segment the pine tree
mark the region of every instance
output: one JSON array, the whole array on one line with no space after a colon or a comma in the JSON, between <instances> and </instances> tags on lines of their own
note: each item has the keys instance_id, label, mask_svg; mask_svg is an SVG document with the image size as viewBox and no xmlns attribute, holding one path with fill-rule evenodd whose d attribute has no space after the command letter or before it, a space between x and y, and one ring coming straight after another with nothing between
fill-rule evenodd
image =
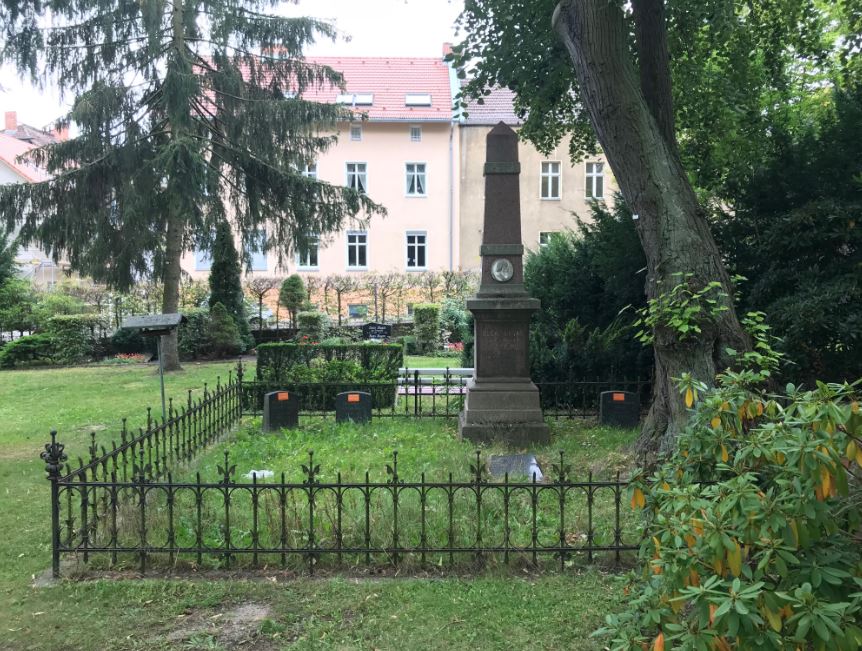
<instances>
[{"instance_id":1,"label":"pine tree","mask_svg":"<svg viewBox=\"0 0 862 651\"><path fill-rule=\"evenodd\" d=\"M209 300L209 305L211 309L217 304L221 304L235 322L241 339L245 348L251 345L251 339L244 302L244 295L241 283L241 269L230 226L225 220L217 224L212 253L212 261L209 278L210 295Z\"/></svg>"},{"instance_id":2,"label":"pine tree","mask_svg":"<svg viewBox=\"0 0 862 651\"><path fill-rule=\"evenodd\" d=\"M305 177L297 170L334 144L333 128L353 115L343 106L306 101L303 94L310 88L344 83L339 72L304 60L301 51L318 37L336 38L334 27L318 20L267 15L266 10L279 4L273 0L70 0L2 0L3 57L36 82L54 81L62 91L76 97L71 111L59 124L77 123L80 136L32 151L31 159L53 175L46 183L6 185L0 191L0 217L10 225L20 221L22 239L36 242L53 255L67 257L73 269L117 289L125 289L141 278L156 278L164 284L162 312L178 311L181 256L194 248L211 250L214 226L228 218L242 238L243 250L265 231L264 250L275 250L281 263L309 234L337 231L348 216L385 211L355 191ZM178 367L175 335L164 342L166 368Z\"/></svg>"},{"instance_id":3,"label":"pine tree","mask_svg":"<svg viewBox=\"0 0 862 651\"><path fill-rule=\"evenodd\" d=\"M15 260L17 253L17 242L0 227L0 286L14 278L18 270Z\"/></svg>"},{"instance_id":4,"label":"pine tree","mask_svg":"<svg viewBox=\"0 0 862 651\"><path fill-rule=\"evenodd\" d=\"M209 333L212 351L217 357L224 357L238 354L242 347L242 340L236 323L224 305L217 302L211 307Z\"/></svg>"}]
</instances>

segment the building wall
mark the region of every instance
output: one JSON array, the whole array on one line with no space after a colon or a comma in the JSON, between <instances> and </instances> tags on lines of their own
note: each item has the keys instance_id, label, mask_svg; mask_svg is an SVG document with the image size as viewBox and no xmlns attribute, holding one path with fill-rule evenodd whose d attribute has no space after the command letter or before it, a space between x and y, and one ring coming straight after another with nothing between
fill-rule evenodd
<instances>
[{"instance_id":1,"label":"building wall","mask_svg":"<svg viewBox=\"0 0 862 651\"><path fill-rule=\"evenodd\" d=\"M574 213L583 218L590 219L590 200L586 196L586 162L605 162L602 157L588 159L573 166L568 157L568 141L563 141L549 156L543 156L529 143L519 142L519 159L521 164L520 189L522 240L527 249L534 250L539 246L539 233L544 232L558 232L576 227ZM480 268L480 255L484 218L484 179L483 172L486 155L486 136L493 126L477 125L460 125L460 202L459 206L460 228L460 266L464 271ZM542 199L540 195L540 171L542 161L555 161L560 163L561 178L559 199ZM610 202L617 187L606 162L604 168L604 201Z\"/></svg>"},{"instance_id":2,"label":"building wall","mask_svg":"<svg viewBox=\"0 0 862 651\"><path fill-rule=\"evenodd\" d=\"M254 271L253 275L286 275L298 272L302 275L359 274L363 272L347 269L347 230L363 230L367 232L367 271L406 271L406 235L408 231L421 231L427 234L427 269L442 270L450 268L450 241L452 266L458 266L457 188L458 181L457 156L458 141L450 123L385 123L367 122L362 124L362 137L360 141L352 140L346 124L340 132L338 143L317 161L318 179L339 185L346 184L346 163L351 162L367 163L367 193L372 200L385 206L389 214L385 217L374 216L365 226L359 220L349 220L344 231L321 238L318 269L313 271L299 269L294 256L290 255L286 267L277 268L275 251L267 255L267 270ZM426 197L407 196L405 164L409 162L426 164ZM183 260L183 268L194 278L205 279L209 272L196 270L195 254L187 253ZM411 142L410 126L421 126L421 142ZM450 229L450 197L453 210ZM450 160L450 134L453 155Z\"/></svg>"}]
</instances>

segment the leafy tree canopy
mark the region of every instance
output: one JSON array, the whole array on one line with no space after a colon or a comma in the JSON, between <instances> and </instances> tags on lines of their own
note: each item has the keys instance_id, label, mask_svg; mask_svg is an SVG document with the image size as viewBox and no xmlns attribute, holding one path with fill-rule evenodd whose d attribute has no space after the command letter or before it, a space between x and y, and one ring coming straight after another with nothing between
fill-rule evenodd
<instances>
[{"instance_id":1,"label":"leafy tree canopy","mask_svg":"<svg viewBox=\"0 0 862 651\"><path fill-rule=\"evenodd\" d=\"M673 95L681 153L686 168L698 188L720 193L729 184L740 184L749 180L770 140L774 124L803 118L810 92L828 82L849 86L860 79L860 31L862 11L857 0L788 0L761 2L737 2L733 0L666 0L666 8ZM545 152L555 146L567 134L572 135L570 152L574 160L596 153L597 146L568 54L553 31L550 20L558 0L468 0L458 23L465 37L454 49L454 59L468 80L463 96L481 98L490 86L504 86L516 91L516 109L525 122L520 134Z\"/></svg>"}]
</instances>

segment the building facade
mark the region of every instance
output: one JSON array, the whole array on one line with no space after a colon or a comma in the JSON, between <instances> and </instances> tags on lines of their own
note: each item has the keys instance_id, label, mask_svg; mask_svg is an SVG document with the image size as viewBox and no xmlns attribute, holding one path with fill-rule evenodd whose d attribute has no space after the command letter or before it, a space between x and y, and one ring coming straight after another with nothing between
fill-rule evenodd
<instances>
[{"instance_id":1,"label":"building facade","mask_svg":"<svg viewBox=\"0 0 862 651\"><path fill-rule=\"evenodd\" d=\"M250 251L251 274L283 276L294 273L304 275L355 274L360 277L364 272L418 272L458 268L457 182L458 142L452 108L454 73L441 58L370 58L336 57L309 59L315 63L327 65L343 73L346 89L326 88L306 92L305 99L343 104L354 109L358 120L338 126L338 143L304 168L303 173L333 184L354 187L388 210L386 217L358 215L340 233L316 236L316 242L305 250L290 253L286 265L276 266L277 255ZM184 258L183 267L194 279L207 277L210 260L204 252L191 252Z\"/></svg>"},{"instance_id":2,"label":"building facade","mask_svg":"<svg viewBox=\"0 0 862 651\"><path fill-rule=\"evenodd\" d=\"M542 154L529 143L519 141L521 219L522 239L526 248L533 250L545 244L553 234L573 228L576 224L575 214L589 221L592 203L611 201L617 186L603 157L590 158L572 166L568 151L568 141L564 140L548 155ZM501 121L516 130L522 123L513 110L514 94L507 89L497 88L484 98L482 105L474 101L469 103L459 125L459 152L460 198L459 209L460 247L459 268L467 270L479 268L484 216L484 168L487 133Z\"/></svg>"}]
</instances>

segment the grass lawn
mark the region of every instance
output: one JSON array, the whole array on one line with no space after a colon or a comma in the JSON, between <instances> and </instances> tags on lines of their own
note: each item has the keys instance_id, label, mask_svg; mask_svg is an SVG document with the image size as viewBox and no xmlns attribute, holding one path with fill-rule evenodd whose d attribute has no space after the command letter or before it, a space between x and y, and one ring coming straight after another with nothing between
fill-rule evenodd
<instances>
[{"instance_id":1,"label":"grass lawn","mask_svg":"<svg viewBox=\"0 0 862 651\"><path fill-rule=\"evenodd\" d=\"M49 587L33 587L33 578L50 566L48 487L38 455L51 428L57 428L71 460L85 455L89 432L95 430L101 442L115 438L123 416L133 428L145 422L144 405L158 406L158 380L153 366L125 366L0 372L0 494L3 498L0 521L4 544L0 548L0 649L18 650L259 649L479 649L524 648L592 650L602 647L588 635L621 600L623 579L594 567L565 574L491 573L475 578L418 578L354 576L287 579L282 575L261 577L64 581ZM393 448L400 450L399 471L417 473L434 457L440 463L466 463L471 447L454 439L452 428L439 421L417 424L399 421L347 429L333 436L330 423L309 427L285 447L241 433L233 452L243 463L266 461L290 471L310 446L320 461L344 469L382 468ZM624 463L617 450L632 437L629 433L556 424L558 436L552 449L566 448L578 478L590 468ZM190 365L167 378L168 394L184 400L186 391L226 376L231 364ZM218 449L201 459L200 470L207 474Z\"/></svg>"},{"instance_id":2,"label":"grass lawn","mask_svg":"<svg viewBox=\"0 0 862 651\"><path fill-rule=\"evenodd\" d=\"M443 357L421 356L411 356L405 355L404 361L405 367L410 368L461 368L461 361L460 357Z\"/></svg>"}]
</instances>

